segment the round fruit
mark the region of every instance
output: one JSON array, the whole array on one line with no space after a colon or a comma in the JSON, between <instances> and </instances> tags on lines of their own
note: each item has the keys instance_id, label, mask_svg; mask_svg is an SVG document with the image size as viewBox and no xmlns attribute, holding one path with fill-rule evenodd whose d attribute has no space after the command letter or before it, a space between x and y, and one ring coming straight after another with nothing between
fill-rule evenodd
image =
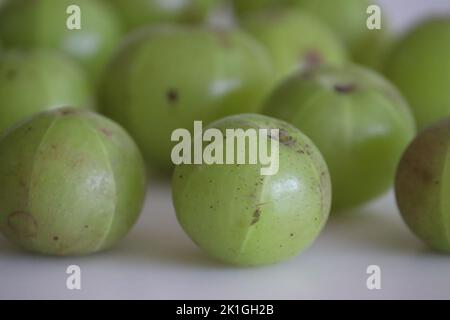
<instances>
[{"instance_id":1,"label":"round fruit","mask_svg":"<svg viewBox=\"0 0 450 320\"><path fill-rule=\"evenodd\" d=\"M25 49L29 49L38 47L59 49L79 60L88 70L95 82L103 67L121 36L121 27L119 19L106 1L92 0L41 0L37 1L21 0L8 1L6 5L0 12L0 37L6 47L17 47ZM80 29L68 30L67 23L72 21L73 14L67 14L67 8L72 5L77 5L80 9Z\"/></svg>"},{"instance_id":2,"label":"round fruit","mask_svg":"<svg viewBox=\"0 0 450 320\"><path fill-rule=\"evenodd\" d=\"M205 18L208 12L211 8L220 2L217 0L179 0L175 1L147 0L109 0L116 6L127 26L130 29L150 24L154 24L164 22L195 22L200 21Z\"/></svg>"},{"instance_id":3,"label":"round fruit","mask_svg":"<svg viewBox=\"0 0 450 320\"><path fill-rule=\"evenodd\" d=\"M377 68L381 67L384 56L390 43L390 37L387 30L387 24L385 15L381 14L381 29L374 29L372 30L367 27L367 21L369 17L367 10L370 5L375 3L368 0L336 0L328 1L306 0L291 0L291 2L312 13L329 25L344 42L349 49L355 62Z\"/></svg>"},{"instance_id":4,"label":"round fruit","mask_svg":"<svg viewBox=\"0 0 450 320\"><path fill-rule=\"evenodd\" d=\"M194 165L182 164L176 167L173 177L173 199L179 223L194 242L208 254L227 263L239 265L259 265L275 263L295 256L311 244L320 232L328 217L331 204L331 183L326 165L319 151L310 140L297 129L285 122L261 115L244 114L225 118L211 124L207 128L215 128L221 131L223 135L222 143L232 138L224 133L229 129L255 130L260 129L279 129L279 136L265 135L268 144L271 139L279 143L279 171L273 175L261 176L261 164L230 164ZM250 154L247 147L246 158Z\"/></svg>"},{"instance_id":5,"label":"round fruit","mask_svg":"<svg viewBox=\"0 0 450 320\"><path fill-rule=\"evenodd\" d=\"M33 114L46 110L69 105L80 107L91 107L92 94L83 70L73 61L61 54L56 52L39 50L26 53L17 51L8 51L0 55L0 134L18 121Z\"/></svg>"},{"instance_id":6,"label":"round fruit","mask_svg":"<svg viewBox=\"0 0 450 320\"><path fill-rule=\"evenodd\" d=\"M316 66L323 63L334 64L340 64L346 60L346 54L344 48L329 28L309 14L294 9L272 8L271 9L260 11L247 15L242 22L243 27L256 37L262 43L266 46L273 60L277 71L276 75L277 79L282 79L287 75L298 69L304 70L312 66Z\"/></svg>"},{"instance_id":7,"label":"round fruit","mask_svg":"<svg viewBox=\"0 0 450 320\"><path fill-rule=\"evenodd\" d=\"M450 80L450 18L441 18L427 21L416 28L408 34L396 45L387 61L385 69L387 76L399 87L411 105L419 128L422 129L435 122L450 115L450 92L449 88Z\"/></svg>"},{"instance_id":8,"label":"round fruit","mask_svg":"<svg viewBox=\"0 0 450 320\"><path fill-rule=\"evenodd\" d=\"M77 255L91 253L111 247L127 233L138 217L143 202L145 187L145 173L142 158L135 144L124 130L111 121L88 111L70 108L63 108L38 114L10 131L0 139L0 231L10 240L25 249L34 252L53 255Z\"/></svg>"},{"instance_id":9,"label":"round fruit","mask_svg":"<svg viewBox=\"0 0 450 320\"><path fill-rule=\"evenodd\" d=\"M412 114L403 98L393 86L376 73L360 67L350 65L345 67L337 67L325 66L309 72L295 75L283 83L272 95L265 108L265 113L289 121L310 137L323 153L329 167L334 189L333 210L346 209L363 203L379 195L392 185L396 166L403 150L416 133Z\"/></svg>"},{"instance_id":10,"label":"round fruit","mask_svg":"<svg viewBox=\"0 0 450 320\"><path fill-rule=\"evenodd\" d=\"M447 118L425 130L413 141L403 156L398 168L395 187L397 202L401 213L407 224L414 233L426 243L433 248L450 253L450 171L448 170L450 158L448 157L450 148L450 119Z\"/></svg>"},{"instance_id":11,"label":"round fruit","mask_svg":"<svg viewBox=\"0 0 450 320\"><path fill-rule=\"evenodd\" d=\"M149 163L161 169L167 170L173 167L170 157L173 144L170 140L173 130L180 128L192 128L193 120L201 120L206 123L227 115L244 112L252 112L259 109L273 82L272 76L273 72L270 60L262 46L250 37L240 31L215 31L192 27L170 27L166 26L147 30L143 33L138 33L133 39L129 39L111 63L105 75L100 96L102 111L123 125L136 139Z\"/></svg>"}]
</instances>

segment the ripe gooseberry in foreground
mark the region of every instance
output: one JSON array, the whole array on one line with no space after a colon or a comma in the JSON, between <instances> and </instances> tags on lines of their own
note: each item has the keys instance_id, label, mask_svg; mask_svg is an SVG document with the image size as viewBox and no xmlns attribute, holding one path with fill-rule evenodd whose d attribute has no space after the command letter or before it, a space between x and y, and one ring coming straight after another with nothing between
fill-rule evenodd
<instances>
[{"instance_id":1,"label":"ripe gooseberry in foreground","mask_svg":"<svg viewBox=\"0 0 450 320\"><path fill-rule=\"evenodd\" d=\"M92 93L83 69L69 58L58 52L43 50L38 50L25 53L21 51L8 51L0 55L0 134L18 121L34 114L47 110L70 105L82 108L90 107L92 103Z\"/></svg>"},{"instance_id":2,"label":"ripe gooseberry in foreground","mask_svg":"<svg viewBox=\"0 0 450 320\"><path fill-rule=\"evenodd\" d=\"M175 144L171 140L172 131L181 128L191 128L195 119L207 123L225 116L245 112L255 112L260 110L262 104L273 84L273 70L270 60L262 46L250 36L240 31L216 31L198 27L162 26L139 31L126 41L109 66L103 79L100 97L100 107L104 113L124 126L136 140L150 166L164 172L168 172L174 167L170 156L172 148Z\"/></svg>"},{"instance_id":3,"label":"ripe gooseberry in foreground","mask_svg":"<svg viewBox=\"0 0 450 320\"><path fill-rule=\"evenodd\" d=\"M367 69L354 65L342 67L324 66L308 72L295 74L279 86L269 99L264 109L264 113L290 122L311 138L321 151L327 162L333 184L333 210L345 209L359 205L378 196L384 192L393 184L396 166L404 149L416 134L413 116L407 104L396 89L380 75Z\"/></svg>"},{"instance_id":4,"label":"ripe gooseberry in foreground","mask_svg":"<svg viewBox=\"0 0 450 320\"><path fill-rule=\"evenodd\" d=\"M271 264L294 257L311 244L319 234L327 220L331 204L331 185L327 166L320 153L311 141L296 128L283 121L261 115L245 114L227 117L210 124L207 128L216 128L224 134L223 145L230 137L225 135L226 129L279 129L279 137L265 136L266 140L275 139L279 142L279 169L276 174L264 176L260 172L261 164L181 164L176 167L173 176L173 200L179 222L184 230L195 243L209 255L226 263L251 266Z\"/></svg>"},{"instance_id":5,"label":"ripe gooseberry in foreground","mask_svg":"<svg viewBox=\"0 0 450 320\"><path fill-rule=\"evenodd\" d=\"M8 131L0 140L0 231L12 242L29 251L53 255L79 255L91 253L109 248L121 239L129 230L135 222L140 212L144 197L146 176L142 158L135 144L124 130L110 120L90 112L71 108L63 108L38 114Z\"/></svg>"},{"instance_id":6,"label":"ripe gooseberry in foreground","mask_svg":"<svg viewBox=\"0 0 450 320\"><path fill-rule=\"evenodd\" d=\"M275 7L264 10L257 11L249 14L244 17L241 22L244 29L248 31L266 47L273 61L276 71L276 76L277 80L282 79L294 71L303 70L323 64L341 64L347 60L347 54L343 45L329 28L319 20L308 13L296 9Z\"/></svg>"},{"instance_id":7,"label":"ripe gooseberry in foreground","mask_svg":"<svg viewBox=\"0 0 450 320\"><path fill-rule=\"evenodd\" d=\"M410 145L404 154L398 167L395 188L397 203L404 220L412 231L429 246L438 250L450 253L450 172L449 168L450 132L450 119L447 118L423 131Z\"/></svg>"},{"instance_id":8,"label":"ripe gooseberry in foreground","mask_svg":"<svg viewBox=\"0 0 450 320\"><path fill-rule=\"evenodd\" d=\"M419 129L423 129L437 121L450 115L450 92L449 88L450 80L450 17L429 20L419 25L405 36L393 49L387 60L385 71L387 75L402 92L410 104L415 115L416 121Z\"/></svg>"}]
</instances>

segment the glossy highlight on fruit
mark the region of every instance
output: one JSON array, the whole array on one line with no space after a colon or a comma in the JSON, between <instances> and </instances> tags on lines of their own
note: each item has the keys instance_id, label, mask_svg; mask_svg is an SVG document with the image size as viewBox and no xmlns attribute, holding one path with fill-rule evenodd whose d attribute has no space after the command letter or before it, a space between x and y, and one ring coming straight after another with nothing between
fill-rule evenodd
<instances>
[{"instance_id":1,"label":"glossy highlight on fruit","mask_svg":"<svg viewBox=\"0 0 450 320\"><path fill-rule=\"evenodd\" d=\"M0 134L11 126L29 116L42 111L70 105L81 108L90 108L93 104L92 92L84 70L69 58L58 52L42 50L28 52L16 51L6 51L0 55Z\"/></svg>"},{"instance_id":2,"label":"glossy highlight on fruit","mask_svg":"<svg viewBox=\"0 0 450 320\"><path fill-rule=\"evenodd\" d=\"M419 129L423 129L437 121L450 115L450 92L449 88L450 80L450 17L430 19L419 25L407 34L393 49L387 60L385 71L388 77L395 83L405 96L413 109Z\"/></svg>"},{"instance_id":3,"label":"glossy highlight on fruit","mask_svg":"<svg viewBox=\"0 0 450 320\"><path fill-rule=\"evenodd\" d=\"M58 49L77 59L89 72L93 81L95 82L114 49L122 34L122 28L119 17L107 1L93 0L41 0L37 1L21 0L8 1L0 11L0 37L5 47L26 49L43 48ZM67 21L70 16L67 12L67 8L72 5L77 5L80 9L81 16L80 21L80 29L68 30Z\"/></svg>"},{"instance_id":4,"label":"glossy highlight on fruit","mask_svg":"<svg viewBox=\"0 0 450 320\"><path fill-rule=\"evenodd\" d=\"M386 191L393 183L396 166L405 147L415 135L415 128L413 116L407 104L396 89L382 77L373 71L354 65L342 67L325 66L309 72L296 74L279 86L269 99L264 109L264 113L290 122L311 138L324 155L329 168L333 185L333 209L336 211L353 207L372 199Z\"/></svg>"},{"instance_id":5,"label":"glossy highlight on fruit","mask_svg":"<svg viewBox=\"0 0 450 320\"><path fill-rule=\"evenodd\" d=\"M251 114L242 114L223 118L211 124L207 128L218 128L224 135L227 129L279 129L279 171L275 175L265 176L260 175L261 164L213 164L191 165L183 164L176 167L172 180L173 200L179 222L184 230L199 247L212 257L230 264L252 266L276 263L296 256L313 242L320 232L327 220L331 203L331 185L327 166L320 153L311 140L290 124L267 116ZM266 139L275 139L271 135Z\"/></svg>"},{"instance_id":6,"label":"glossy highlight on fruit","mask_svg":"<svg viewBox=\"0 0 450 320\"><path fill-rule=\"evenodd\" d=\"M170 141L173 130L180 128L192 128L193 121L200 120L205 124L227 115L245 112L254 112L259 110L264 99L273 85L273 70L270 60L262 46L248 35L240 31L218 31L197 27L163 26L145 30L132 35L124 44L109 66L103 80L100 96L100 107L104 113L123 125L136 140L149 164L154 167L166 172L174 167L170 157L172 147L176 144Z\"/></svg>"},{"instance_id":7,"label":"glossy highlight on fruit","mask_svg":"<svg viewBox=\"0 0 450 320\"><path fill-rule=\"evenodd\" d=\"M241 22L244 29L248 31L266 47L273 61L276 68L276 77L278 81L293 72L299 70L303 70L323 64L334 64L339 65L346 61L347 55L344 47L330 29L320 21L310 14L291 8L280 8L276 7L251 13L244 17Z\"/></svg>"},{"instance_id":8,"label":"glossy highlight on fruit","mask_svg":"<svg viewBox=\"0 0 450 320\"><path fill-rule=\"evenodd\" d=\"M404 154L398 167L395 187L397 203L403 218L411 230L430 247L450 254L450 167L449 163L450 137L450 119L448 118L433 125L421 133L410 145Z\"/></svg>"},{"instance_id":9,"label":"glossy highlight on fruit","mask_svg":"<svg viewBox=\"0 0 450 320\"><path fill-rule=\"evenodd\" d=\"M134 224L140 212L145 192L146 178L143 160L134 142L122 128L108 119L90 112L72 108L61 108L36 115L1 137L0 144L0 231L12 242L29 251L45 254L63 256L88 254L109 248L120 240Z\"/></svg>"}]
</instances>

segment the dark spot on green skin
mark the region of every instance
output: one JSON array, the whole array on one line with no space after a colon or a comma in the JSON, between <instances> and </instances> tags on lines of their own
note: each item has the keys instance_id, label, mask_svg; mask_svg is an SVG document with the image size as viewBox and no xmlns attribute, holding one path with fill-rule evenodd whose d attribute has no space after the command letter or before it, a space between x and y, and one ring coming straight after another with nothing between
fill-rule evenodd
<instances>
[{"instance_id":1,"label":"dark spot on green skin","mask_svg":"<svg viewBox=\"0 0 450 320\"><path fill-rule=\"evenodd\" d=\"M294 235L294 233L291 233L290 236L293 237Z\"/></svg>"},{"instance_id":2,"label":"dark spot on green skin","mask_svg":"<svg viewBox=\"0 0 450 320\"><path fill-rule=\"evenodd\" d=\"M16 233L20 237L31 238L36 236L38 227L37 221L35 219L30 213L23 211L15 211L8 216L7 221L8 227Z\"/></svg>"},{"instance_id":3,"label":"dark spot on green skin","mask_svg":"<svg viewBox=\"0 0 450 320\"><path fill-rule=\"evenodd\" d=\"M210 207L210 209L213 209L214 208L212 204Z\"/></svg>"},{"instance_id":4,"label":"dark spot on green skin","mask_svg":"<svg viewBox=\"0 0 450 320\"><path fill-rule=\"evenodd\" d=\"M90 226L86 225L83 227L87 229L87 228Z\"/></svg>"},{"instance_id":5,"label":"dark spot on green skin","mask_svg":"<svg viewBox=\"0 0 450 320\"><path fill-rule=\"evenodd\" d=\"M179 175L179 178L182 179L183 179L183 175Z\"/></svg>"},{"instance_id":6,"label":"dark spot on green skin","mask_svg":"<svg viewBox=\"0 0 450 320\"><path fill-rule=\"evenodd\" d=\"M252 220L250 225L252 226L252 225L256 224L259 220L261 216L261 210L262 209L258 208L254 211L253 215Z\"/></svg>"},{"instance_id":7,"label":"dark spot on green skin","mask_svg":"<svg viewBox=\"0 0 450 320\"><path fill-rule=\"evenodd\" d=\"M77 111L73 109L62 109L61 111L60 109L60 114L63 116L67 116L77 114Z\"/></svg>"},{"instance_id":8,"label":"dark spot on green skin","mask_svg":"<svg viewBox=\"0 0 450 320\"><path fill-rule=\"evenodd\" d=\"M107 128L100 128L100 132L108 138L112 137L113 134L112 131Z\"/></svg>"},{"instance_id":9,"label":"dark spot on green skin","mask_svg":"<svg viewBox=\"0 0 450 320\"><path fill-rule=\"evenodd\" d=\"M319 51L315 50L311 50L309 51L301 57L302 62L304 62L306 66L306 68L310 70L311 69L318 66L323 63L323 58Z\"/></svg>"},{"instance_id":10,"label":"dark spot on green skin","mask_svg":"<svg viewBox=\"0 0 450 320\"><path fill-rule=\"evenodd\" d=\"M54 236L53 239L54 241L58 241L59 239L59 237L58 236Z\"/></svg>"},{"instance_id":11,"label":"dark spot on green skin","mask_svg":"<svg viewBox=\"0 0 450 320\"><path fill-rule=\"evenodd\" d=\"M178 90L174 89L175 88L171 88L167 90L166 94L166 98L169 103L169 104L173 105L177 103L179 99L179 95Z\"/></svg>"},{"instance_id":12,"label":"dark spot on green skin","mask_svg":"<svg viewBox=\"0 0 450 320\"><path fill-rule=\"evenodd\" d=\"M279 129L279 133L278 140L276 136L269 135L271 136L268 136L272 139L277 140L282 144L286 146L290 146L295 145L296 141L293 137L289 135L288 131L284 129Z\"/></svg>"},{"instance_id":13,"label":"dark spot on green skin","mask_svg":"<svg viewBox=\"0 0 450 320\"><path fill-rule=\"evenodd\" d=\"M336 84L335 86L334 84L334 89L337 93L344 94L348 94L352 92L356 89L356 86L353 84Z\"/></svg>"}]
</instances>

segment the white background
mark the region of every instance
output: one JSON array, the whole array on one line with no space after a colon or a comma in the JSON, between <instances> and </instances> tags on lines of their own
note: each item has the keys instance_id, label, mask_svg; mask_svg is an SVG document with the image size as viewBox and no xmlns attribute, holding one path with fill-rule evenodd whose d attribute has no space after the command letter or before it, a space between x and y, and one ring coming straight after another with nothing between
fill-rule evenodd
<instances>
[{"instance_id":1,"label":"white background","mask_svg":"<svg viewBox=\"0 0 450 320\"><path fill-rule=\"evenodd\" d=\"M0 299L32 298L107 299L267 299L301 299L305 298L370 299L450 298L450 256L437 253L428 249L412 235L401 220L392 193L353 214L332 218L319 238L311 248L293 260L273 266L258 268L236 268L223 265L211 260L195 247L178 226L171 203L170 184L162 182L153 182L150 186L145 208L138 224L118 246L107 252L80 258L57 258L26 254L13 247L0 236ZM402 31L415 21L433 12L450 14L450 0L380 0L396 31ZM66 290L66 268L72 264L80 265L82 272L82 290ZM366 286L366 268L373 264L381 266L382 290L369 291Z\"/></svg>"}]
</instances>

